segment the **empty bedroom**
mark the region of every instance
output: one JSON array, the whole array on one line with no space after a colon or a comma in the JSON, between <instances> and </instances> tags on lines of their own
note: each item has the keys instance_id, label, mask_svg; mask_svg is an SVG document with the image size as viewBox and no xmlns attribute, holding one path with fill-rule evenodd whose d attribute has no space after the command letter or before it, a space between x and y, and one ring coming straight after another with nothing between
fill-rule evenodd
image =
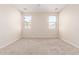
<instances>
[{"instance_id":1,"label":"empty bedroom","mask_svg":"<svg viewBox=\"0 0 79 59\"><path fill-rule=\"evenodd\" d=\"M15 55L13 54L18 55L62 55L75 54L79 54L79 5L77 4L0 4L0 54L3 55Z\"/></svg>"}]
</instances>

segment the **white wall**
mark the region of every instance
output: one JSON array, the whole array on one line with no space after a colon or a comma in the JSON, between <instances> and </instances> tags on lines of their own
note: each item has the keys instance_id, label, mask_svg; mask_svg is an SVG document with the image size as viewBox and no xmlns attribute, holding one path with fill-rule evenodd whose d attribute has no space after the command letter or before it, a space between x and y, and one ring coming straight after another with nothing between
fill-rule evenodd
<instances>
[{"instance_id":1,"label":"white wall","mask_svg":"<svg viewBox=\"0 0 79 59\"><path fill-rule=\"evenodd\" d=\"M58 22L58 13L48 13L40 12L36 13L32 12L34 13L24 13L23 16L32 16L32 24L31 28L32 26L31 30L28 30L28 31L24 29L23 32L24 37L41 37L39 38L43 37L41 38L46 37L52 37L50 38L54 37L57 37L58 35L58 26L56 32L53 32L49 30L48 23L48 17L51 16L55 16L53 15L57 16L57 24ZM24 26L24 25L23 24L23 26Z\"/></svg>"},{"instance_id":2,"label":"white wall","mask_svg":"<svg viewBox=\"0 0 79 59\"><path fill-rule=\"evenodd\" d=\"M73 45L77 47L79 47L79 5L70 5L68 6L60 13L59 18L59 28L60 38L67 42L72 44Z\"/></svg>"},{"instance_id":3,"label":"white wall","mask_svg":"<svg viewBox=\"0 0 79 59\"><path fill-rule=\"evenodd\" d=\"M18 11L14 8L11 7L7 5L0 5L0 48L4 47L9 44L19 39L20 38L21 30L21 14L18 12L20 11Z\"/></svg>"}]
</instances>

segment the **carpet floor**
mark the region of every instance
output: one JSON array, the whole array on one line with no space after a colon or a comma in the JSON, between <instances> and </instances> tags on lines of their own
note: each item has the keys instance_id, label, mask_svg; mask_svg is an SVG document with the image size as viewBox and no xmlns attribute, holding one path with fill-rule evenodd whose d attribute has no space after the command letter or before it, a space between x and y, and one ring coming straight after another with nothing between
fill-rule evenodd
<instances>
[{"instance_id":1,"label":"carpet floor","mask_svg":"<svg viewBox=\"0 0 79 59\"><path fill-rule=\"evenodd\" d=\"M62 40L58 39L21 39L19 40L18 40L12 44L8 45L8 46L1 49L0 50L0 54L3 55L70 55L74 54L72 55L79 54L79 49L67 43Z\"/></svg>"}]
</instances>

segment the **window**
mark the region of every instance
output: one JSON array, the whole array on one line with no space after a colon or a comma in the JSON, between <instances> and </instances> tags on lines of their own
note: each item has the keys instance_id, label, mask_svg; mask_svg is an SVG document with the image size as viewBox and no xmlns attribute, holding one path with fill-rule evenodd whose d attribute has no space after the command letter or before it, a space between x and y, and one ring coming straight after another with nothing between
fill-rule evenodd
<instances>
[{"instance_id":1,"label":"window","mask_svg":"<svg viewBox=\"0 0 79 59\"><path fill-rule=\"evenodd\" d=\"M55 31L56 27L56 16L49 16L49 29L53 31Z\"/></svg>"},{"instance_id":2,"label":"window","mask_svg":"<svg viewBox=\"0 0 79 59\"><path fill-rule=\"evenodd\" d=\"M31 27L32 16L24 16L24 23L25 29L30 29Z\"/></svg>"}]
</instances>

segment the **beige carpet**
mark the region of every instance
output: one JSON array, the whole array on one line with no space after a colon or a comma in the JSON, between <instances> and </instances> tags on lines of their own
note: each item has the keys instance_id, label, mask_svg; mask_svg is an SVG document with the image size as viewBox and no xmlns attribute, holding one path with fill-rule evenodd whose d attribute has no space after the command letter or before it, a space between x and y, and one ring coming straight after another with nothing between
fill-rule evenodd
<instances>
[{"instance_id":1,"label":"beige carpet","mask_svg":"<svg viewBox=\"0 0 79 59\"><path fill-rule=\"evenodd\" d=\"M8 46L4 48L0 49L0 54L12 54L10 55L14 54L18 54L16 55L20 54L25 55L23 54L28 55L54 55L58 54L56 55L61 54L59 55L64 54L62 55L67 54L79 54L79 49L63 41L59 39L21 39Z\"/></svg>"}]
</instances>

